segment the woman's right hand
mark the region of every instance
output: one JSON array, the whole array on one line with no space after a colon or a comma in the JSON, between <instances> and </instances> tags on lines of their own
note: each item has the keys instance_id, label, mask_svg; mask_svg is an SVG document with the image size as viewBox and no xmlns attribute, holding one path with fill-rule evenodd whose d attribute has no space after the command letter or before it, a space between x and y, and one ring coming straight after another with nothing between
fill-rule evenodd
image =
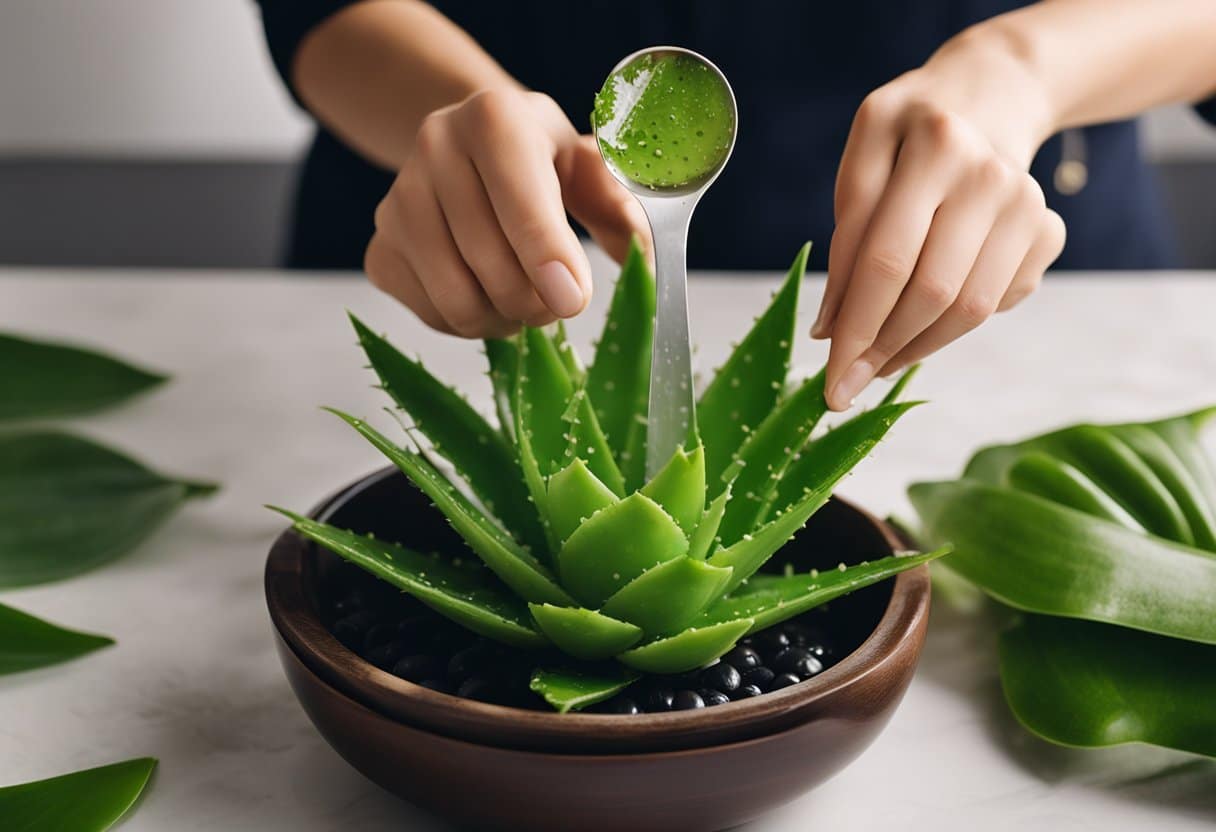
<instances>
[{"instance_id":1,"label":"woman's right hand","mask_svg":"<svg viewBox=\"0 0 1216 832\"><path fill-rule=\"evenodd\" d=\"M365 253L365 269L372 283L405 304L433 329L466 337L503 337L524 325L539 326L580 313L592 297L590 266L581 245L566 219L567 210L611 256L622 259L633 235L649 240L648 226L636 200L607 172L591 136L581 136L550 97L521 90L486 90L428 115L419 127L412 149L375 214L375 232Z\"/></svg>"}]
</instances>

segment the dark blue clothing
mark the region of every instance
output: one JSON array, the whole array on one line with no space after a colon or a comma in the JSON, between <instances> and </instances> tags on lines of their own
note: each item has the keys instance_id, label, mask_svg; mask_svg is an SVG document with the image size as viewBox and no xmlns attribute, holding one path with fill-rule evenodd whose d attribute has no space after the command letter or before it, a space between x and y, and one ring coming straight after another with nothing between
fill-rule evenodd
<instances>
[{"instance_id":1,"label":"dark blue clothing","mask_svg":"<svg viewBox=\"0 0 1216 832\"><path fill-rule=\"evenodd\" d=\"M866 94L902 73L922 65L939 45L971 24L1025 4L1014 0L852 0L834 3L706 0L582 0L573 3L550 0L441 0L433 4L472 35L505 69L525 85L553 96L578 128L587 130L594 94L614 65L628 53L650 45L671 44L693 48L717 63L733 84L739 108L739 135L730 164L700 205L691 227L689 262L692 267L723 269L783 269L803 241L813 239L812 268L824 269L832 230L834 176L854 113ZM1088 184L1071 197L1055 190L1051 177L1062 153L1059 136L1048 140L1030 169L1068 226L1068 243L1057 267L1091 269L1142 269L1175 266L1174 246L1153 172L1142 160L1135 121L1125 121L1084 129ZM370 233L374 207L391 183L391 175L365 163L324 130L319 132L301 175L289 266L357 268ZM319 20L352 0L260 0L272 55L284 76L298 41ZM1208 102L1199 111L1216 123L1216 102Z\"/></svg>"}]
</instances>

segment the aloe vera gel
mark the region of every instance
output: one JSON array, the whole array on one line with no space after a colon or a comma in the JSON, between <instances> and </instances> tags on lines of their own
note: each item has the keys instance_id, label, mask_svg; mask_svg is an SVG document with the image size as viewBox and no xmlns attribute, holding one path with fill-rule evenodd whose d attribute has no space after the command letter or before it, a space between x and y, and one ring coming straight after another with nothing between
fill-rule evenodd
<instances>
[{"instance_id":1,"label":"aloe vera gel","mask_svg":"<svg viewBox=\"0 0 1216 832\"><path fill-rule=\"evenodd\" d=\"M622 176L652 191L678 191L695 188L718 172L727 160L733 141L736 117L731 93L721 76L699 59L679 51L665 52L648 51L610 74L596 98L592 121L605 160L616 167Z\"/></svg>"}]
</instances>

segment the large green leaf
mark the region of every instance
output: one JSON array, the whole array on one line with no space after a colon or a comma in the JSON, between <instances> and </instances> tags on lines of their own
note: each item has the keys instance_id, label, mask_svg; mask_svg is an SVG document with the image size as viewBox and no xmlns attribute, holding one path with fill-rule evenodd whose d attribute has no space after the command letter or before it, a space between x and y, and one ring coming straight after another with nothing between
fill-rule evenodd
<instances>
[{"instance_id":1,"label":"large green leaf","mask_svg":"<svg viewBox=\"0 0 1216 832\"><path fill-rule=\"evenodd\" d=\"M774 407L782 391L788 370L795 329L799 292L810 248L809 242L799 252L782 286L765 312L719 370L702 395L697 408L697 419L701 437L707 451L707 482L717 484L749 431L759 426Z\"/></svg>"},{"instance_id":2,"label":"large green leaf","mask_svg":"<svg viewBox=\"0 0 1216 832\"><path fill-rule=\"evenodd\" d=\"M38 781L0 788L0 814L5 832L104 832L132 808L149 781L157 760L150 758L139 758Z\"/></svg>"},{"instance_id":3,"label":"large green leaf","mask_svg":"<svg viewBox=\"0 0 1216 832\"><path fill-rule=\"evenodd\" d=\"M608 699L627 688L638 678L637 674L627 670L601 670L590 672L562 669L558 670L538 669L532 675L530 688L561 713L581 709Z\"/></svg>"},{"instance_id":4,"label":"large green leaf","mask_svg":"<svg viewBox=\"0 0 1216 832\"><path fill-rule=\"evenodd\" d=\"M1195 546L1216 552L1216 516L1192 470L1169 443L1148 425L1126 425L1109 428L1113 433L1135 451L1153 472L1177 503L1188 526ZM1200 465L1204 462L1200 451Z\"/></svg>"},{"instance_id":5,"label":"large green leaf","mask_svg":"<svg viewBox=\"0 0 1216 832\"><path fill-rule=\"evenodd\" d=\"M752 628L751 619L739 619L703 627L691 627L675 635L654 641L621 653L617 658L626 665L645 673L668 674L681 673L701 667L721 656L732 648L740 637Z\"/></svg>"},{"instance_id":6,"label":"large green leaf","mask_svg":"<svg viewBox=\"0 0 1216 832\"><path fill-rule=\"evenodd\" d=\"M14 673L50 665L70 660L114 643L109 637L68 630L0 603L0 674Z\"/></svg>"},{"instance_id":7,"label":"large green leaf","mask_svg":"<svg viewBox=\"0 0 1216 832\"><path fill-rule=\"evenodd\" d=\"M949 565L1002 602L1026 611L1106 622L1201 642L1216 643L1216 618L1213 601L1216 596L1216 560L1203 551L1144 534L1024 492L966 479L960 481L916 484L909 489L909 497L921 517L923 533L929 542L952 542L956 548Z\"/></svg>"},{"instance_id":8,"label":"large green leaf","mask_svg":"<svg viewBox=\"0 0 1216 832\"><path fill-rule=\"evenodd\" d=\"M1144 742L1216 757L1216 722L1213 718L1213 704L1216 700L1216 647L1091 622L1030 615L1002 635L1000 643L1001 682L1010 707L1023 726L1049 741L1072 746L1106 746L1130 742Z\"/></svg>"},{"instance_id":9,"label":"large green leaf","mask_svg":"<svg viewBox=\"0 0 1216 832\"><path fill-rule=\"evenodd\" d=\"M458 393L438 380L418 362L410 359L352 315L351 320L363 349L385 390L413 421L413 425L427 437L436 451L448 460L483 505L520 541L534 547L543 547L544 538L536 510L532 504L513 450L504 435L493 427Z\"/></svg>"},{"instance_id":10,"label":"large green leaf","mask_svg":"<svg viewBox=\"0 0 1216 832\"><path fill-rule=\"evenodd\" d=\"M607 599L602 609L604 613L637 625L650 637L672 634L684 628L709 604L720 595L731 575L731 569L715 567L695 558L679 557L661 564L646 571Z\"/></svg>"},{"instance_id":11,"label":"large green leaf","mask_svg":"<svg viewBox=\"0 0 1216 832\"><path fill-rule=\"evenodd\" d=\"M589 470L617 496L625 496L624 480L605 437L600 428L584 387L578 387L573 393L563 417L567 424L567 446L561 465L567 465L576 459L584 459Z\"/></svg>"},{"instance_id":12,"label":"large green leaf","mask_svg":"<svg viewBox=\"0 0 1216 832\"><path fill-rule=\"evenodd\" d=\"M600 510L619 501L618 497L592 473L582 459L574 459L569 465L549 478L547 485L547 508L551 524L558 540L564 542L577 527Z\"/></svg>"},{"instance_id":13,"label":"large green leaf","mask_svg":"<svg viewBox=\"0 0 1216 832\"><path fill-rule=\"evenodd\" d=\"M496 411L502 434L510 441L514 441L515 422L513 408L514 392L517 381L519 353L516 341L503 339L487 339L484 343L489 369L488 373L491 383Z\"/></svg>"},{"instance_id":14,"label":"large green leaf","mask_svg":"<svg viewBox=\"0 0 1216 832\"><path fill-rule=\"evenodd\" d=\"M598 419L626 480L626 488L631 491L640 487L644 471L644 424L648 403L648 391L655 308L655 282L635 238L620 273L592 365L587 373L586 386Z\"/></svg>"},{"instance_id":15,"label":"large green leaf","mask_svg":"<svg viewBox=\"0 0 1216 832\"><path fill-rule=\"evenodd\" d=\"M634 624L616 619L597 611L584 608L558 606L547 604L530 604L529 608L540 630L563 652L576 658L586 660L599 660L606 659L636 643L643 635L642 630Z\"/></svg>"},{"instance_id":16,"label":"large green leaf","mask_svg":"<svg viewBox=\"0 0 1216 832\"><path fill-rule=\"evenodd\" d=\"M48 418L92 411L116 404L166 381L167 376L144 370L104 354L64 344L26 339L0 333L0 420Z\"/></svg>"},{"instance_id":17,"label":"large green leaf","mask_svg":"<svg viewBox=\"0 0 1216 832\"><path fill-rule=\"evenodd\" d=\"M1150 423L1145 426L1155 432L1167 443L1190 473L1193 481L1198 487L1210 509L1216 512L1216 463L1206 454L1201 442L1200 433L1216 414L1216 405L1194 412ZM1118 425L1113 428L1119 430L1127 425Z\"/></svg>"},{"instance_id":18,"label":"large green leaf","mask_svg":"<svg viewBox=\"0 0 1216 832\"><path fill-rule=\"evenodd\" d=\"M691 452L680 446L666 464L640 491L655 501L677 522L686 535L690 536L701 521L705 506L706 489L705 474L705 452L703 446L697 445Z\"/></svg>"},{"instance_id":19,"label":"large green leaf","mask_svg":"<svg viewBox=\"0 0 1216 832\"><path fill-rule=\"evenodd\" d=\"M0 587L14 587L58 580L90 570L129 552L186 500L215 492L216 485L173 479L160 475L118 451L83 438L59 432L21 432L0 435Z\"/></svg>"}]
</instances>

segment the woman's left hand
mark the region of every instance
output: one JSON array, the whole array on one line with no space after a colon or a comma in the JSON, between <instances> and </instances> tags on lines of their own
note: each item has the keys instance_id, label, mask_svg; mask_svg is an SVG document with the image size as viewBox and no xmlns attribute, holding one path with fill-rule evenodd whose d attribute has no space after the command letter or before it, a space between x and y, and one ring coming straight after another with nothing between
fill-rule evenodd
<instances>
[{"instance_id":1,"label":"woman's left hand","mask_svg":"<svg viewBox=\"0 0 1216 832\"><path fill-rule=\"evenodd\" d=\"M1046 98L1013 51L998 39L972 29L949 42L921 68L905 74L868 95L856 115L839 168L835 198L836 226L830 249L828 283L812 337L832 339L827 375L827 400L833 410L845 410L875 375L886 376L936 351L1032 293L1064 246L1065 228L1060 216L1046 207L1042 189L1026 171L1032 156L1051 130Z\"/></svg>"}]
</instances>

